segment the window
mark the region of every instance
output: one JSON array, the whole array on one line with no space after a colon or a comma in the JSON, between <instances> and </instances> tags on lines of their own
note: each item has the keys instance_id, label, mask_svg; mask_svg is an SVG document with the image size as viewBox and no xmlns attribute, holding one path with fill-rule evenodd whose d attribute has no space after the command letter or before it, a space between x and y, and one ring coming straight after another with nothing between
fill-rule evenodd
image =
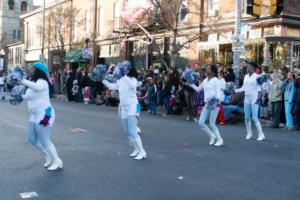
<instances>
[{"instance_id":1,"label":"window","mask_svg":"<svg viewBox=\"0 0 300 200\"><path fill-rule=\"evenodd\" d=\"M216 16L219 9L219 0L208 0L208 16L211 17Z\"/></svg>"},{"instance_id":2,"label":"window","mask_svg":"<svg viewBox=\"0 0 300 200\"><path fill-rule=\"evenodd\" d=\"M28 48L30 48L34 46L34 28L33 24L29 24L28 27Z\"/></svg>"},{"instance_id":3,"label":"window","mask_svg":"<svg viewBox=\"0 0 300 200\"><path fill-rule=\"evenodd\" d=\"M18 30L18 39L21 39L22 35L22 34L21 30Z\"/></svg>"},{"instance_id":4,"label":"window","mask_svg":"<svg viewBox=\"0 0 300 200\"><path fill-rule=\"evenodd\" d=\"M16 39L16 30L13 30L13 39Z\"/></svg>"},{"instance_id":5,"label":"window","mask_svg":"<svg viewBox=\"0 0 300 200\"><path fill-rule=\"evenodd\" d=\"M101 35L103 34L104 28L104 21L103 8L101 5L98 9L98 35L102 36Z\"/></svg>"},{"instance_id":6,"label":"window","mask_svg":"<svg viewBox=\"0 0 300 200\"><path fill-rule=\"evenodd\" d=\"M27 10L27 2L23 1L21 3L21 10L22 12L26 12Z\"/></svg>"},{"instance_id":7,"label":"window","mask_svg":"<svg viewBox=\"0 0 300 200\"><path fill-rule=\"evenodd\" d=\"M90 11L88 10L86 11L85 12L85 32L88 33L90 32L91 28L91 23L90 19L91 21Z\"/></svg>"},{"instance_id":8,"label":"window","mask_svg":"<svg viewBox=\"0 0 300 200\"><path fill-rule=\"evenodd\" d=\"M178 16L178 21L184 21L187 14L188 13L187 0L182 0L179 11Z\"/></svg>"},{"instance_id":9,"label":"window","mask_svg":"<svg viewBox=\"0 0 300 200\"><path fill-rule=\"evenodd\" d=\"M114 3L114 14L113 12L114 16L114 30L116 30L120 28L120 15L121 17L120 8L120 4L118 1Z\"/></svg>"},{"instance_id":10,"label":"window","mask_svg":"<svg viewBox=\"0 0 300 200\"><path fill-rule=\"evenodd\" d=\"M14 10L15 3L14 0L8 0L8 4L9 10Z\"/></svg>"}]
</instances>

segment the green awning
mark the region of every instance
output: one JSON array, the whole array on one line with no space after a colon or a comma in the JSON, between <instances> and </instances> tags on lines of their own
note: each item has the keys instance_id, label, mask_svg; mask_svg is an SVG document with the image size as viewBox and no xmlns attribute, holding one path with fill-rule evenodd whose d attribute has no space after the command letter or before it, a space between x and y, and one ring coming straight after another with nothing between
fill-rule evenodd
<instances>
[{"instance_id":1,"label":"green awning","mask_svg":"<svg viewBox=\"0 0 300 200\"><path fill-rule=\"evenodd\" d=\"M76 63L80 62L80 61L82 57L82 49L74 49L70 51L66 54L66 55L64 59L64 62L67 63Z\"/></svg>"}]
</instances>

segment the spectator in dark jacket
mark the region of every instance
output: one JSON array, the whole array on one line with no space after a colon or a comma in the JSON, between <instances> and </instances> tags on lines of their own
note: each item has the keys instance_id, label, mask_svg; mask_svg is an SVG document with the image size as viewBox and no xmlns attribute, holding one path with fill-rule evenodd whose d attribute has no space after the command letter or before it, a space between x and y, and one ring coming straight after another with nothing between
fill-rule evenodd
<instances>
[{"instance_id":1,"label":"spectator in dark jacket","mask_svg":"<svg viewBox=\"0 0 300 200\"><path fill-rule=\"evenodd\" d=\"M69 72L67 77L66 84L67 95L68 101L74 101L74 97L72 92L73 84L74 81L76 77L75 73L72 71L70 72Z\"/></svg>"},{"instance_id":2,"label":"spectator in dark jacket","mask_svg":"<svg viewBox=\"0 0 300 200\"><path fill-rule=\"evenodd\" d=\"M227 73L225 74L225 78L224 76L226 82L235 82L235 75L232 68L230 66L227 70Z\"/></svg>"},{"instance_id":3,"label":"spectator in dark jacket","mask_svg":"<svg viewBox=\"0 0 300 200\"><path fill-rule=\"evenodd\" d=\"M169 103L170 100L172 95L172 90L175 90L175 86L173 86L171 80L170 81L170 76L166 76L164 81L163 84L163 94L164 102L164 106L166 110L166 114L165 112L164 116L168 116L170 115L172 111L170 106Z\"/></svg>"}]
</instances>

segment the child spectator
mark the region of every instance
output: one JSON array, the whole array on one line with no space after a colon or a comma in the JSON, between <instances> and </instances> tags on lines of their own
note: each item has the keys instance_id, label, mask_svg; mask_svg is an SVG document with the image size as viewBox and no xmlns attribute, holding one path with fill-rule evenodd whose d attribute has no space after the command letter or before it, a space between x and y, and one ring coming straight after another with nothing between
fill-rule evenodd
<instances>
[{"instance_id":1,"label":"child spectator","mask_svg":"<svg viewBox=\"0 0 300 200\"><path fill-rule=\"evenodd\" d=\"M90 99L90 88L89 87L85 87L83 93L84 103L87 105L89 103Z\"/></svg>"}]
</instances>

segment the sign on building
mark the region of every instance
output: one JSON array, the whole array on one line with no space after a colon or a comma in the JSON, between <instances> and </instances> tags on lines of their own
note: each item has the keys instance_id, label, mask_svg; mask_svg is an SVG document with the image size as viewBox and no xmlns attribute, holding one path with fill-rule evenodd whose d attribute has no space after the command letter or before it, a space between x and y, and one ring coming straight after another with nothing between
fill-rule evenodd
<instances>
[{"instance_id":1,"label":"sign on building","mask_svg":"<svg viewBox=\"0 0 300 200\"><path fill-rule=\"evenodd\" d=\"M88 60L91 58L91 49L89 48L85 48L83 49L82 58Z\"/></svg>"}]
</instances>

